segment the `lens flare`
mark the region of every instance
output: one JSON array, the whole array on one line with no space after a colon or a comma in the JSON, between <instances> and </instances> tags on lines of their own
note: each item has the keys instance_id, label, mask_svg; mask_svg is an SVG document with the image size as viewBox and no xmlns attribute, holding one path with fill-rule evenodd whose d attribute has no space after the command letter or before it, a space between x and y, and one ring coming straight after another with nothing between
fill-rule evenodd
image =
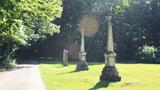
<instances>
[{"instance_id":1,"label":"lens flare","mask_svg":"<svg viewBox=\"0 0 160 90\"><path fill-rule=\"evenodd\" d=\"M95 35L99 28L99 24L96 18L92 16L83 16L81 20L80 19L79 28L81 33L81 30L84 30L84 35L89 37Z\"/></svg>"}]
</instances>

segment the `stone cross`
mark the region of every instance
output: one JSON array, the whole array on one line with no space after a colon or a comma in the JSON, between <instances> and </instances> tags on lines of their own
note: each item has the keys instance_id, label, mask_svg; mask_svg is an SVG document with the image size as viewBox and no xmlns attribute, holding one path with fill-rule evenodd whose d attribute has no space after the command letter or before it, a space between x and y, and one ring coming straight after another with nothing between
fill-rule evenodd
<instances>
[{"instance_id":1,"label":"stone cross","mask_svg":"<svg viewBox=\"0 0 160 90\"><path fill-rule=\"evenodd\" d=\"M85 47L84 34L84 29L82 29L81 32L81 44L79 56L79 63L77 65L76 71L77 69L78 71L81 70L88 70L88 63L86 61L86 56Z\"/></svg>"},{"instance_id":2,"label":"stone cross","mask_svg":"<svg viewBox=\"0 0 160 90\"><path fill-rule=\"evenodd\" d=\"M68 50L64 49L63 52L63 66L68 66Z\"/></svg>"},{"instance_id":3,"label":"stone cross","mask_svg":"<svg viewBox=\"0 0 160 90\"><path fill-rule=\"evenodd\" d=\"M116 53L114 52L113 39L112 25L111 21L112 17L110 15L108 18L107 16L108 24L108 29L107 38L107 42L106 51L104 55L105 57L105 67L103 69L101 77L100 75L100 80L111 81L120 81L121 79L121 77L120 77L118 72L115 66L116 57Z\"/></svg>"}]
</instances>

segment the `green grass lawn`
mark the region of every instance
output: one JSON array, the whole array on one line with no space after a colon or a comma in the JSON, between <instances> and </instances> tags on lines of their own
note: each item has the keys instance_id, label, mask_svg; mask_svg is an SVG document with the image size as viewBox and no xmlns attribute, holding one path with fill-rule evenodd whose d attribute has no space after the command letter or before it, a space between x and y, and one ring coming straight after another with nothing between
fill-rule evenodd
<instances>
[{"instance_id":1,"label":"green grass lawn","mask_svg":"<svg viewBox=\"0 0 160 90\"><path fill-rule=\"evenodd\" d=\"M90 63L88 71L75 72L76 64L71 64L67 67L63 67L61 64L61 62L45 61L44 63L44 61L39 64L40 71L43 79L46 86L47 90L160 90L160 65L156 64L117 64L118 71L119 71L122 78L123 79L119 82L107 82L99 81L99 78L101 74L101 72L104 66L104 64L100 63Z\"/></svg>"}]
</instances>

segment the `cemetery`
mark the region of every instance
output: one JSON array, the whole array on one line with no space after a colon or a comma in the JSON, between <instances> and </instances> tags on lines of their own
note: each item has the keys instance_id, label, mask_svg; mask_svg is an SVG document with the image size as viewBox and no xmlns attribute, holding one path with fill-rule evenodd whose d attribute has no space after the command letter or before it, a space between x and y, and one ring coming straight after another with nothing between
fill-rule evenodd
<instances>
[{"instance_id":1,"label":"cemetery","mask_svg":"<svg viewBox=\"0 0 160 90\"><path fill-rule=\"evenodd\" d=\"M0 90L160 90L160 51L160 0L1 0L0 3L0 73Z\"/></svg>"}]
</instances>

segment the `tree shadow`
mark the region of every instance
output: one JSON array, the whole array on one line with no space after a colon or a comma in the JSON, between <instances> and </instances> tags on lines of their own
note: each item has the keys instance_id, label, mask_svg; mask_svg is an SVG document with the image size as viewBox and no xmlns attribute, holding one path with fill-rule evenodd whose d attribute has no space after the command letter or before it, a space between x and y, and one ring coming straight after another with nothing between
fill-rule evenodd
<instances>
[{"instance_id":1,"label":"tree shadow","mask_svg":"<svg viewBox=\"0 0 160 90\"><path fill-rule=\"evenodd\" d=\"M62 65L62 66L56 68L68 67L66 66L64 66L63 67L63 61L61 60L62 61L52 60L38 60L38 64L57 64ZM68 66L70 65L76 65L78 63L75 61L68 61Z\"/></svg>"},{"instance_id":2,"label":"tree shadow","mask_svg":"<svg viewBox=\"0 0 160 90\"><path fill-rule=\"evenodd\" d=\"M38 64L37 60L24 60L19 63L17 64L30 64L37 65Z\"/></svg>"},{"instance_id":3,"label":"tree shadow","mask_svg":"<svg viewBox=\"0 0 160 90\"><path fill-rule=\"evenodd\" d=\"M56 61L52 60L38 60L38 64L61 64L61 61L58 61L54 60Z\"/></svg>"},{"instance_id":4,"label":"tree shadow","mask_svg":"<svg viewBox=\"0 0 160 90\"><path fill-rule=\"evenodd\" d=\"M18 66L14 69L20 69L29 68L33 68L29 66Z\"/></svg>"},{"instance_id":5,"label":"tree shadow","mask_svg":"<svg viewBox=\"0 0 160 90\"><path fill-rule=\"evenodd\" d=\"M58 68L64 68L68 66L63 66L61 63L60 66L55 67Z\"/></svg>"},{"instance_id":6,"label":"tree shadow","mask_svg":"<svg viewBox=\"0 0 160 90\"><path fill-rule=\"evenodd\" d=\"M89 67L90 66L95 65L102 65L104 63L98 62L88 62Z\"/></svg>"},{"instance_id":7,"label":"tree shadow","mask_svg":"<svg viewBox=\"0 0 160 90\"><path fill-rule=\"evenodd\" d=\"M91 88L87 90L96 90L101 88L105 88L109 86L110 82L111 81L101 81L97 82L97 84Z\"/></svg>"}]
</instances>

